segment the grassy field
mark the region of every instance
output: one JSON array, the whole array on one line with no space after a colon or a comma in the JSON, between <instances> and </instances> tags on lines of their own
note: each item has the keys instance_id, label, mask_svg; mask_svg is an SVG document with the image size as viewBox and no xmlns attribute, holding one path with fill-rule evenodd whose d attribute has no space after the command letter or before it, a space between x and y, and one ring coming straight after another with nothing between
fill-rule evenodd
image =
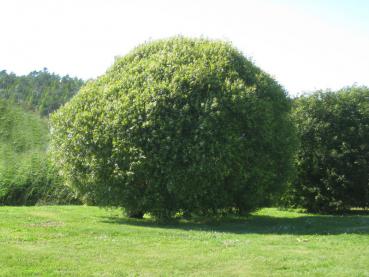
<instances>
[{"instance_id":1,"label":"grassy field","mask_svg":"<svg viewBox=\"0 0 369 277\"><path fill-rule=\"evenodd\" d=\"M141 221L124 218L120 210L105 210L94 207L76 206L44 206L40 207L0 207L0 276L188 276L369 276L369 214L338 216L311 215L292 211L282 211L275 209L263 209L247 217L229 219L217 224L208 224L183 221L164 225L158 224L148 219Z\"/></svg>"}]
</instances>

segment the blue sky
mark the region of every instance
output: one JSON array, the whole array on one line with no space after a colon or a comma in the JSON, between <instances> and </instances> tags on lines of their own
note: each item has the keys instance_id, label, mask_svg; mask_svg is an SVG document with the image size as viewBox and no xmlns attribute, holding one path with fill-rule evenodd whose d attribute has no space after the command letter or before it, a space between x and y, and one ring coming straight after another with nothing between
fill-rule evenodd
<instances>
[{"instance_id":1,"label":"blue sky","mask_svg":"<svg viewBox=\"0 0 369 277\"><path fill-rule=\"evenodd\" d=\"M145 41L173 36L178 34L195 37L201 36L230 41L260 67L276 78L288 91L292 96L318 89L336 89L356 83L369 86L369 1L365 0L222 0L133 0L129 1L109 0L0 0L0 11L1 41L0 46L0 68L20 74L26 74L32 70L46 68L59 74L68 74L86 79L100 76L113 62L115 56L127 54L134 46Z\"/></svg>"}]
</instances>

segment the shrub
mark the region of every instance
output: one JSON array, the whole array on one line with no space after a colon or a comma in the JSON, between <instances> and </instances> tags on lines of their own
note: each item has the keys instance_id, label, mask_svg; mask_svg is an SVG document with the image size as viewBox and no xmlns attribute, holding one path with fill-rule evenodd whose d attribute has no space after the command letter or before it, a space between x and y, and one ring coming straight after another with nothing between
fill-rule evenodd
<instances>
[{"instance_id":1,"label":"shrub","mask_svg":"<svg viewBox=\"0 0 369 277\"><path fill-rule=\"evenodd\" d=\"M254 65L228 43L208 40L179 37L156 41L139 46L127 55L118 59L106 73L95 81L87 83L73 99L52 116L52 141L53 155L65 179L87 199L100 205L124 207L129 214L140 216L146 211L157 217L169 217L177 213L217 214L232 211L245 212L258 208L266 198L281 191L290 171L293 146L293 135L289 114L290 104L285 92L275 80Z\"/></svg>"},{"instance_id":2,"label":"shrub","mask_svg":"<svg viewBox=\"0 0 369 277\"><path fill-rule=\"evenodd\" d=\"M290 189L291 197L293 203L304 207L313 212L330 212L346 210L352 207L369 207L369 89L364 87L352 87L343 89L337 92L328 91L324 92L320 91L310 96L303 96L294 101L293 115L297 128L301 144L297 157L297 180Z\"/></svg>"},{"instance_id":3,"label":"shrub","mask_svg":"<svg viewBox=\"0 0 369 277\"><path fill-rule=\"evenodd\" d=\"M26 112L21 108L11 104L8 101L0 100L0 205L32 205L40 203L49 203L58 204L75 203L77 200L71 190L63 186L62 182L46 151L49 137L47 124L46 120L31 112Z\"/></svg>"}]
</instances>

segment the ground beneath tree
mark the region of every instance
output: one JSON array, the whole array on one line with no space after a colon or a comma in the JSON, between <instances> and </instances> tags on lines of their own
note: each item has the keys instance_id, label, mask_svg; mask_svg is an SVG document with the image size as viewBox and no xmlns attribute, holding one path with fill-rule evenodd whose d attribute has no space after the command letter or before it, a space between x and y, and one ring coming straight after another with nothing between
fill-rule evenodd
<instances>
[{"instance_id":1,"label":"ground beneath tree","mask_svg":"<svg viewBox=\"0 0 369 277\"><path fill-rule=\"evenodd\" d=\"M148 218L141 221L123 217L120 209L108 210L83 206L43 206L41 207L0 207L0 276L239 276L369 276L369 214L364 212L342 216L331 216L306 214L295 211L282 211L273 208L263 209L247 217L225 219L220 222L210 224L181 221L168 224L158 224Z\"/></svg>"}]
</instances>

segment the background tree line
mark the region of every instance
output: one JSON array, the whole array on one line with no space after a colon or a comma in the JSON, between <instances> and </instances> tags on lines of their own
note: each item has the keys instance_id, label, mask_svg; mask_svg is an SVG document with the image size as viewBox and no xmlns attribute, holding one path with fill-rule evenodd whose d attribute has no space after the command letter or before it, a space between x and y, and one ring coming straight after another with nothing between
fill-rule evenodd
<instances>
[{"instance_id":1,"label":"background tree line","mask_svg":"<svg viewBox=\"0 0 369 277\"><path fill-rule=\"evenodd\" d=\"M7 99L12 103L19 104L25 107L33 110L39 113L40 115L45 116L54 111L69 100L72 96L76 94L84 82L80 79L66 75L67 76L61 76L49 72L45 67L42 71L33 71L27 75L18 76L13 73L8 73L4 70L0 71L0 98Z\"/></svg>"},{"instance_id":2,"label":"background tree line","mask_svg":"<svg viewBox=\"0 0 369 277\"><path fill-rule=\"evenodd\" d=\"M62 204L79 202L69 188L65 187L55 168L52 164L48 153L49 137L48 115L69 100L79 89L83 83L81 79L53 74L44 69L43 71L34 71L24 76L18 76L12 73L8 73L4 70L0 72L0 204L13 205L31 205L45 203Z\"/></svg>"}]
</instances>

